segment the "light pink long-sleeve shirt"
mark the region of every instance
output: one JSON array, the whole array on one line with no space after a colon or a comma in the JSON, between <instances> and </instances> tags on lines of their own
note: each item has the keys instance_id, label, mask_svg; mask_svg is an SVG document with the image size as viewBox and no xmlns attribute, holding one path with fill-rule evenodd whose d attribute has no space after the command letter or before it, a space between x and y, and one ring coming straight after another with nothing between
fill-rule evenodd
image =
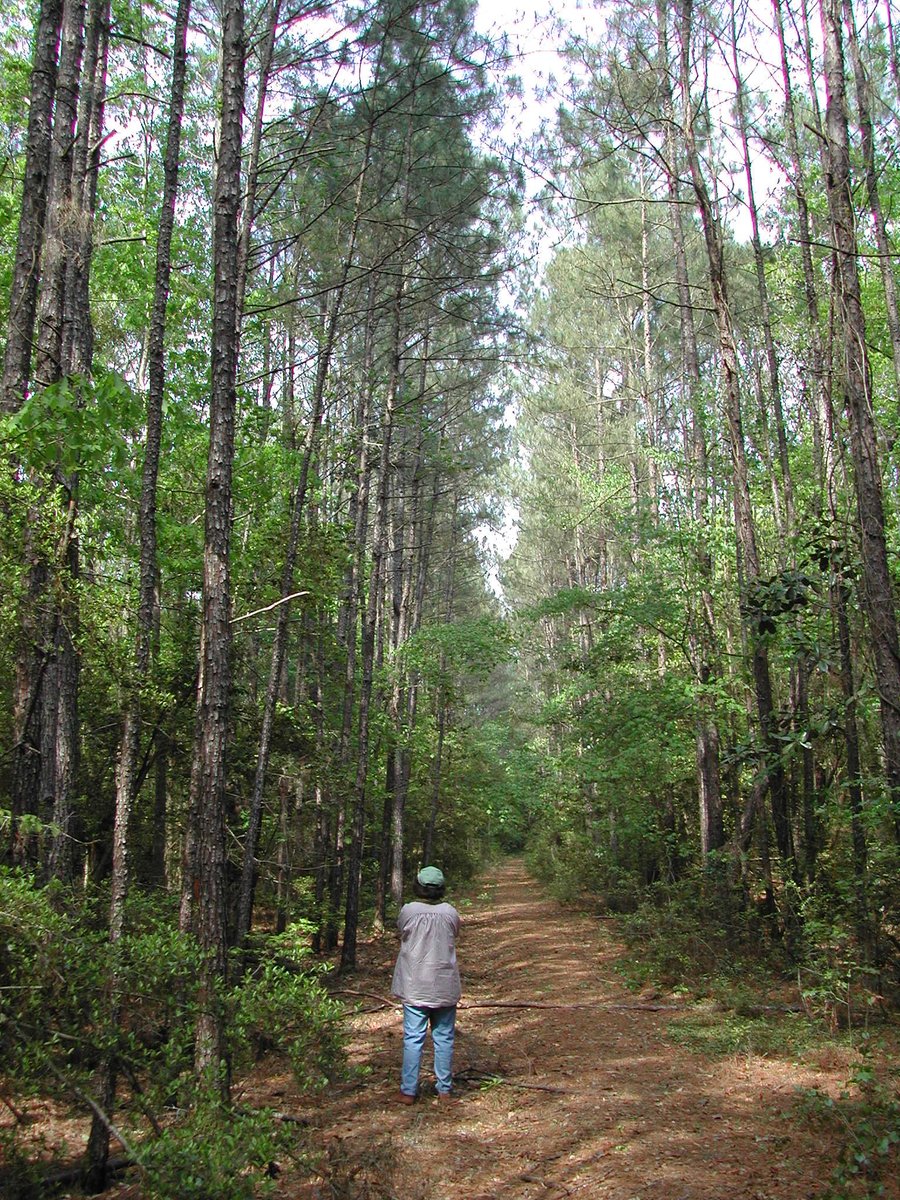
<instances>
[{"instance_id":1,"label":"light pink long-sleeve shirt","mask_svg":"<svg viewBox=\"0 0 900 1200\"><path fill-rule=\"evenodd\" d=\"M461 997L461 986L454 941L460 930L460 916L450 903L430 904L416 900L403 906L399 914L397 925L401 938L401 946L392 981L392 993L411 1005L436 1008L455 1005Z\"/></svg>"}]
</instances>

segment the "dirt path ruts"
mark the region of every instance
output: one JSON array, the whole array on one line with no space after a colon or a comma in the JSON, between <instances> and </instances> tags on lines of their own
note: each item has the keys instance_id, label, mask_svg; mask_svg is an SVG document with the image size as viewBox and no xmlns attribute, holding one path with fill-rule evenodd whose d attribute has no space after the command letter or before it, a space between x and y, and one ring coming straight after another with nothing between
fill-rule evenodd
<instances>
[{"instance_id":1,"label":"dirt path ruts","mask_svg":"<svg viewBox=\"0 0 900 1200\"><path fill-rule=\"evenodd\" d=\"M544 896L517 861L501 866L477 900L462 908L463 928L459 949L464 988L454 1067L461 1083L459 1103L443 1107L430 1097L431 1071L423 1069L423 1098L409 1109L396 1104L401 1037L399 1012L385 1008L353 1016L352 1058L370 1071L365 1087L338 1089L305 1113L327 1153L317 1178L284 1178L278 1195L286 1200L543 1200L569 1196L603 1200L805 1200L825 1187L832 1163L813 1132L788 1116L798 1087L839 1085L847 1063L814 1067L745 1055L713 1060L689 1053L665 1037L671 1011L655 1011L640 1002L614 977L613 964L622 951L597 919L567 910ZM363 971L350 987L387 994L394 948L389 939L367 946ZM475 1000L589 1006L573 1008L465 1008ZM487 1076L506 1081L485 1085Z\"/></svg>"}]
</instances>

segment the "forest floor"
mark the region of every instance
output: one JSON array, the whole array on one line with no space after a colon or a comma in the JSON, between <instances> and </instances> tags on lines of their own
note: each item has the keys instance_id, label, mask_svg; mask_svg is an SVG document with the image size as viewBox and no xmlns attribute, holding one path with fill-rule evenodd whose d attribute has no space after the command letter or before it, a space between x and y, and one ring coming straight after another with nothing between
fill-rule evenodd
<instances>
[{"instance_id":1,"label":"forest floor","mask_svg":"<svg viewBox=\"0 0 900 1200\"><path fill-rule=\"evenodd\" d=\"M799 1043L777 1032L777 1022L791 1021L783 994L772 1008L776 1034L764 1054L745 1045L723 1047L717 1034L734 1028L734 1014L693 1000L646 989L637 994L627 989L617 969L627 952L615 935L615 923L567 908L545 895L517 860L503 862L470 900L458 900L463 926L458 948L463 979L454 1068L457 1103L435 1100L427 1043L420 1099L411 1107L397 1103L402 1036L400 1012L388 996L396 942L389 936L362 943L359 970L336 994L348 1004L349 1053L357 1077L313 1098L298 1095L290 1074L267 1061L235 1087L235 1102L242 1107L275 1108L297 1129L298 1159L280 1162L275 1193L279 1200L713 1200L810 1200L825 1193L840 1150L839 1129L811 1116L800 1097L811 1088L838 1101L859 1059L852 1041L823 1036ZM832 1195L900 1198L896 1158L883 1189L836 1191ZM106 1194L106 1200L139 1200L139 1186L125 1177ZM702 1053L683 1031L708 1034Z\"/></svg>"},{"instance_id":2,"label":"forest floor","mask_svg":"<svg viewBox=\"0 0 900 1200\"><path fill-rule=\"evenodd\" d=\"M682 1015L714 1026L726 1017L670 995L629 992L615 970L626 951L605 922L548 899L516 860L502 864L477 898L461 906L463 928L458 947L463 979L454 1066L459 1101L449 1106L435 1100L431 1072L423 1069L421 1098L410 1108L396 1103L402 1037L400 1012L378 1003L388 993L395 949L392 937L365 944L359 973L348 986L359 992L360 1013L352 1017L351 1059L369 1070L364 1085L337 1090L296 1111L307 1119L323 1156L314 1175L303 1179L286 1170L276 1194L284 1200L587 1200L806 1200L824 1193L839 1152L837 1137L801 1111L799 1090L817 1088L823 1095L840 1096L856 1060L852 1044L826 1039L799 1055L741 1052L712 1056L680 1046L669 1033ZM249 1082L244 1102L289 1106L292 1086L287 1075L277 1089L271 1077ZM897 1178L887 1181L884 1196L900 1197Z\"/></svg>"}]
</instances>

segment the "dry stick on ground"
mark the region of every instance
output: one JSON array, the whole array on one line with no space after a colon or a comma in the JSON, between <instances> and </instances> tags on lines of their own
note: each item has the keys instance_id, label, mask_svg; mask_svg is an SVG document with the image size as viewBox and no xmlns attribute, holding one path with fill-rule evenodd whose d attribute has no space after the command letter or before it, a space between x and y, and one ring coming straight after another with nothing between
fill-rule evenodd
<instances>
[{"instance_id":1,"label":"dry stick on ground","mask_svg":"<svg viewBox=\"0 0 900 1200\"><path fill-rule=\"evenodd\" d=\"M684 1005L671 1005L636 1003L553 1003L530 1001L472 1001L457 1005L460 1011L489 1008L512 1009L589 1010L683 1011ZM353 991L346 989L335 989L333 994L364 997L380 1000L381 1007L402 1008L402 1003L373 992ZM366 1013L380 1010L376 1009L361 1010ZM348 1015L358 1015L356 1012Z\"/></svg>"},{"instance_id":2,"label":"dry stick on ground","mask_svg":"<svg viewBox=\"0 0 900 1200\"><path fill-rule=\"evenodd\" d=\"M27 1113L23 1110L19 1110L13 1103L3 1090L0 1090L0 1100L10 1111L13 1115L17 1124L24 1124L27 1120Z\"/></svg>"},{"instance_id":3,"label":"dry stick on ground","mask_svg":"<svg viewBox=\"0 0 900 1200\"><path fill-rule=\"evenodd\" d=\"M369 998L379 1000L383 1007L401 1007L395 1000L385 997L378 993L345 989L331 989L331 994L336 995L344 995ZM374 1010L365 1010L368 1011L376 1011Z\"/></svg>"},{"instance_id":4,"label":"dry stick on ground","mask_svg":"<svg viewBox=\"0 0 900 1200\"><path fill-rule=\"evenodd\" d=\"M554 1003L523 1001L502 1002L498 1001L475 1001L458 1005L461 1010L485 1008L516 1009L520 1008L535 1009L570 1010L626 1010L649 1011L682 1011L685 1006L680 1004L670 1005L638 1003Z\"/></svg>"},{"instance_id":5,"label":"dry stick on ground","mask_svg":"<svg viewBox=\"0 0 900 1200\"><path fill-rule=\"evenodd\" d=\"M460 1003L457 1007L459 1011L478 1009L540 1009L569 1011L574 1010L672 1012L686 1012L689 1006L685 1004L665 1004L616 1002L594 1003L553 1003L533 1001L473 1001ZM389 1008L402 1009L402 1002L371 992L334 989L332 994L366 997L381 1001L377 1008L361 1009L344 1014L350 1016L367 1014ZM803 1005L775 1004L760 1004L752 1007L758 1012L793 1013L805 1011Z\"/></svg>"},{"instance_id":6,"label":"dry stick on ground","mask_svg":"<svg viewBox=\"0 0 900 1200\"><path fill-rule=\"evenodd\" d=\"M455 1078L462 1082L478 1083L482 1082L497 1085L501 1085L524 1090L533 1090L545 1092L576 1095L585 1095L591 1093L584 1091L551 1085L544 1085L528 1083L522 1083L492 1072L481 1072L470 1069L459 1073Z\"/></svg>"}]
</instances>

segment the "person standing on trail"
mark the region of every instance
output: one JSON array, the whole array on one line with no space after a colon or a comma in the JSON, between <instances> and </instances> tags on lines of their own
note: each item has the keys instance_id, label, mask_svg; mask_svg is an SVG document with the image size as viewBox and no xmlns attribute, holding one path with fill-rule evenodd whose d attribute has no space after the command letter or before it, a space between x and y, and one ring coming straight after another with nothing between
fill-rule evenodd
<instances>
[{"instance_id":1,"label":"person standing on trail","mask_svg":"<svg viewBox=\"0 0 900 1200\"><path fill-rule=\"evenodd\" d=\"M403 1001L403 1053L399 1102L410 1105L417 1099L420 1068L427 1031L430 1026L434 1051L434 1069L438 1099L449 1100L452 1089L452 1060L455 1034L456 1006L462 993L455 946L460 927L460 915L451 904L444 902L445 877L438 867L426 866L419 871L414 885L415 901L405 904L400 911L397 924L401 945L393 976L392 993Z\"/></svg>"}]
</instances>

